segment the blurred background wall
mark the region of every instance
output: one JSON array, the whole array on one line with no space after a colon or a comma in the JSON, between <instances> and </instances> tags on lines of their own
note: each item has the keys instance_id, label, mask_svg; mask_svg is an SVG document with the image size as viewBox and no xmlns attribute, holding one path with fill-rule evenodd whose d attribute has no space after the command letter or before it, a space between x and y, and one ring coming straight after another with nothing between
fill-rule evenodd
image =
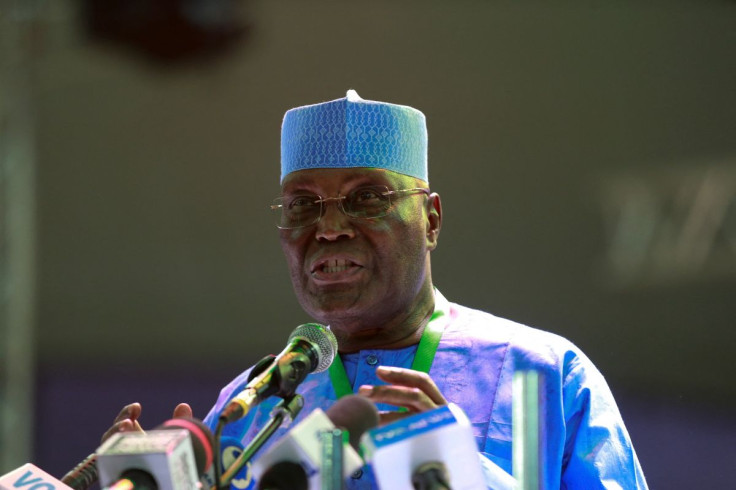
<instances>
[{"instance_id":1,"label":"blurred background wall","mask_svg":"<svg viewBox=\"0 0 736 490\"><path fill-rule=\"evenodd\" d=\"M366 98L412 105L426 113L430 138L430 185L443 196L445 219L439 248L433 253L434 281L448 299L561 334L585 350L609 380L652 488L726 488L736 453L736 378L732 367L736 342L736 2L723 0L510 2L470 0L374 1L293 0L35 1L2 0L0 4L2 207L2 317L3 473L29 460L59 477L92 451L120 408L133 400L144 404L143 423L148 428L168 418L176 403L187 400L203 418L225 382L265 354L280 350L292 328L309 320L294 298L267 204L279 193L279 131L283 112L291 107L343 97L350 87Z\"/></svg>"}]
</instances>

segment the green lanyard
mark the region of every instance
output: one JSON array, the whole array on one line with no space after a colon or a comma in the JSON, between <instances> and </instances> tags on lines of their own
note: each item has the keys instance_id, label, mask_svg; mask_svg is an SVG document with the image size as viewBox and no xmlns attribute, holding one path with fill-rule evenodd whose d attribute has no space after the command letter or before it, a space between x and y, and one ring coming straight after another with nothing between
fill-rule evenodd
<instances>
[{"instance_id":1,"label":"green lanyard","mask_svg":"<svg viewBox=\"0 0 736 490\"><path fill-rule=\"evenodd\" d=\"M411 368L414 370L428 373L430 369L442 335L445 327L445 322L437 320L444 315L443 311L436 309L433 313L421 336ZM349 381L345 370L338 353L329 368L329 373L333 387L338 399L346 395L353 393L353 389Z\"/></svg>"}]
</instances>

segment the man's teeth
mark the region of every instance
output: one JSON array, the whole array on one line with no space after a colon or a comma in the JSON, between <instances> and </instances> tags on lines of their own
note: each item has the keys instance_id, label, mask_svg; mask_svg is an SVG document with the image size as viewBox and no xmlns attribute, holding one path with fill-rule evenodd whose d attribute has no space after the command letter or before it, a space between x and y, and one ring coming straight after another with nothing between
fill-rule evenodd
<instances>
[{"instance_id":1,"label":"man's teeth","mask_svg":"<svg viewBox=\"0 0 736 490\"><path fill-rule=\"evenodd\" d=\"M326 273L334 273L344 271L353 266L351 262L344 260L340 260L334 259L336 260L330 260L325 263L322 267L322 271Z\"/></svg>"}]
</instances>

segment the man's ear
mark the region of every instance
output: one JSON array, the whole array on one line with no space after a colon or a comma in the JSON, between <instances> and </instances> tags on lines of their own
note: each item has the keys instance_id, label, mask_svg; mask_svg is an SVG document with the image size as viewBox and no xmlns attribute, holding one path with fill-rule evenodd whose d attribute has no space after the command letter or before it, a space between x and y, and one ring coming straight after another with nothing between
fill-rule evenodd
<instances>
[{"instance_id":1,"label":"man's ear","mask_svg":"<svg viewBox=\"0 0 736 490\"><path fill-rule=\"evenodd\" d=\"M428 198L427 203L427 230L426 234L427 240L427 246L430 251L436 249L442 222L442 210L440 196L436 193L431 193Z\"/></svg>"}]
</instances>

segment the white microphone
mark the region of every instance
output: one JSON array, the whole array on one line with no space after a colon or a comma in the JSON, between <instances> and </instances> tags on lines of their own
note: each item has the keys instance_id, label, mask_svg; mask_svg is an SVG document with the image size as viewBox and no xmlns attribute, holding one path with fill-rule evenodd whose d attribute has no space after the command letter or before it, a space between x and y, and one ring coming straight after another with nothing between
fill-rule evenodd
<instances>
[{"instance_id":1,"label":"white microphone","mask_svg":"<svg viewBox=\"0 0 736 490\"><path fill-rule=\"evenodd\" d=\"M259 489L281 489L290 488L288 484L280 483L271 476L280 474L290 476L280 482L292 481L291 488L298 488L304 475L309 486L304 488L317 489L328 488L326 479L332 476L322 474L324 460L322 434L331 432L337 429L346 430L351 439L359 438L366 429L377 426L378 420L378 412L373 403L366 399L357 395L349 395L337 401L326 413L320 409L316 409L280 439L264 454L253 463L252 470L254 477L259 483ZM342 451L340 474L341 479L347 478L364 464L356 450L349 443L342 443L337 449ZM294 463L287 467L284 463Z\"/></svg>"},{"instance_id":2,"label":"white microphone","mask_svg":"<svg viewBox=\"0 0 736 490\"><path fill-rule=\"evenodd\" d=\"M31 463L27 463L22 466L0 477L0 490L71 490L73 489Z\"/></svg>"},{"instance_id":3,"label":"white microphone","mask_svg":"<svg viewBox=\"0 0 736 490\"><path fill-rule=\"evenodd\" d=\"M457 405L451 403L433 410L416 414L367 432L362 439L364 457L372 466L379 487L395 490L433 489L474 490L487 487L471 425L466 415Z\"/></svg>"},{"instance_id":4,"label":"white microphone","mask_svg":"<svg viewBox=\"0 0 736 490\"><path fill-rule=\"evenodd\" d=\"M101 487L108 489L183 490L201 490L200 478L213 462L212 435L207 427L195 419L176 418L168 421L158 428L147 432L128 432L116 433L104 442L97 450L97 467Z\"/></svg>"},{"instance_id":5,"label":"white microphone","mask_svg":"<svg viewBox=\"0 0 736 490\"><path fill-rule=\"evenodd\" d=\"M243 417L251 408L267 398L274 395L284 397L292 395L298 386L310 372L322 372L330 366L337 352L337 342L335 337L328 327L315 323L308 323L297 327L290 335L287 346L281 353L277 355L268 367L249 382L246 386L229 404L220 416L220 420L229 423Z\"/></svg>"}]
</instances>

